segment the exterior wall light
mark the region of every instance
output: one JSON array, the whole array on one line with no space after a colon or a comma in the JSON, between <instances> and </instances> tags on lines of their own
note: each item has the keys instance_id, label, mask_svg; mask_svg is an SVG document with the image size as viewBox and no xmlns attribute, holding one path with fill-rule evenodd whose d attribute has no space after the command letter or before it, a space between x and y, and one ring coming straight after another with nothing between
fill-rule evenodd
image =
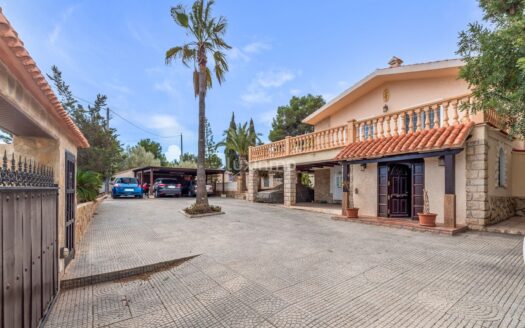
<instances>
[{"instance_id":1,"label":"exterior wall light","mask_svg":"<svg viewBox=\"0 0 525 328\"><path fill-rule=\"evenodd\" d=\"M383 112L386 113L389 109L387 104L386 103L383 107Z\"/></svg>"},{"instance_id":2,"label":"exterior wall light","mask_svg":"<svg viewBox=\"0 0 525 328\"><path fill-rule=\"evenodd\" d=\"M367 164L366 163L362 163L364 164L361 164L361 171L363 171L367 168Z\"/></svg>"}]
</instances>

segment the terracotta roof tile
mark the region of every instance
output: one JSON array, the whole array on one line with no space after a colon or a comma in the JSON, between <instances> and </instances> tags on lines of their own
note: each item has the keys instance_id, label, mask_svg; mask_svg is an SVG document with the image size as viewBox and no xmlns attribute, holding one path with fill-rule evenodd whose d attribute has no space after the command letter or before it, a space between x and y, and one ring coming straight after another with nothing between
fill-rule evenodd
<instances>
[{"instance_id":1,"label":"terracotta roof tile","mask_svg":"<svg viewBox=\"0 0 525 328\"><path fill-rule=\"evenodd\" d=\"M367 158L381 157L416 152L441 150L449 148L458 148L462 147L475 122L470 122L451 126L419 131L420 132L413 132L402 135L350 143L336 156L335 160L343 160Z\"/></svg>"},{"instance_id":2,"label":"terracotta roof tile","mask_svg":"<svg viewBox=\"0 0 525 328\"><path fill-rule=\"evenodd\" d=\"M58 116L58 117L72 133L75 136L78 146L83 147L89 147L88 141L64 109L52 90L47 81L28 52L25 48L17 33L3 14L0 7L0 41L4 41L14 55L34 81L36 85L47 99L48 105L44 106L47 111Z\"/></svg>"}]
</instances>

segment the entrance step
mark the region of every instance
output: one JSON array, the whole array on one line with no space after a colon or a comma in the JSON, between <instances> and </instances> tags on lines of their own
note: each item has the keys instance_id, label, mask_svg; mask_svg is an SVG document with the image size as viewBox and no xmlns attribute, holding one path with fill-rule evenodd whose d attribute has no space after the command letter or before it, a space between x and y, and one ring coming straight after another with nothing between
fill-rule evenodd
<instances>
[{"instance_id":1,"label":"entrance step","mask_svg":"<svg viewBox=\"0 0 525 328\"><path fill-rule=\"evenodd\" d=\"M469 227L461 225L458 225L454 228L450 227L446 227L442 225L438 225L435 227L427 227L419 225L418 221L409 220L401 219L393 219L373 217L360 217L355 219L351 219L341 215L337 215L332 217L332 219L337 220L354 222L367 224L372 225L383 226L403 229L415 231L425 232L429 232L448 235L452 236L467 231Z\"/></svg>"},{"instance_id":2,"label":"entrance step","mask_svg":"<svg viewBox=\"0 0 525 328\"><path fill-rule=\"evenodd\" d=\"M79 277L68 279L64 279L60 281L60 287L63 289L69 289L87 286L104 282L112 281L155 272L177 266L200 255L201 254L187 257L170 260L142 266L98 274L89 276Z\"/></svg>"}]
</instances>

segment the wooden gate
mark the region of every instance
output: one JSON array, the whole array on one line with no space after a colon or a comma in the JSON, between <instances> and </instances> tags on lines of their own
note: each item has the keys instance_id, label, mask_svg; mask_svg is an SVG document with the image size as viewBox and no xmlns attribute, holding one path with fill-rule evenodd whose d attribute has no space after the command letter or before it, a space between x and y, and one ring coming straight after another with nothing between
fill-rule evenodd
<instances>
[{"instance_id":1,"label":"wooden gate","mask_svg":"<svg viewBox=\"0 0 525 328\"><path fill-rule=\"evenodd\" d=\"M54 182L52 169L19 159L17 164L13 155L9 163L5 153L0 174L0 253L1 259L0 281L3 289L0 295L0 326L5 328L32 327L37 327L49 308L58 291L58 249L57 245L58 189Z\"/></svg>"},{"instance_id":2,"label":"wooden gate","mask_svg":"<svg viewBox=\"0 0 525 328\"><path fill-rule=\"evenodd\" d=\"M65 246L69 251L68 255L64 259L64 264L66 267L74 257L75 253L75 212L76 208L75 199L75 182L76 178L75 167L75 156L72 154L66 151L65 156Z\"/></svg>"}]
</instances>

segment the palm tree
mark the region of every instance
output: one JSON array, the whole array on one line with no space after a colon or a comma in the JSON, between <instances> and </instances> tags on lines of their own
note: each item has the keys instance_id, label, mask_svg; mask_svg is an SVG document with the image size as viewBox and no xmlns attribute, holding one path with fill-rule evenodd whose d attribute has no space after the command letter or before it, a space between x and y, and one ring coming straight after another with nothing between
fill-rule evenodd
<instances>
[{"instance_id":1,"label":"palm tree","mask_svg":"<svg viewBox=\"0 0 525 328\"><path fill-rule=\"evenodd\" d=\"M226 131L226 138L216 145L225 147L226 151L231 151L235 152L239 159L240 165L240 191L243 192L247 190L246 183L246 175L248 154L250 146L253 146L260 141L259 134L255 133L254 128L253 130L248 127L248 123L241 124L239 123L235 128L231 128Z\"/></svg>"},{"instance_id":2,"label":"palm tree","mask_svg":"<svg viewBox=\"0 0 525 328\"><path fill-rule=\"evenodd\" d=\"M206 189L205 164L205 99L207 89L212 88L212 74L208 66L208 58L212 57L214 61L213 71L217 80L221 85L224 80L224 74L229 70L225 54L222 50L226 50L231 48L223 39L226 30L227 22L223 15L217 18L210 15L214 0L196 0L193 5L191 11L187 11L181 4L171 8L171 15L176 24L182 27L192 40L182 45L170 48L165 55L166 64L170 64L178 58L187 67L193 66L193 81L195 96L199 98L198 156L197 167L197 181L196 204L208 206L208 201Z\"/></svg>"}]
</instances>

